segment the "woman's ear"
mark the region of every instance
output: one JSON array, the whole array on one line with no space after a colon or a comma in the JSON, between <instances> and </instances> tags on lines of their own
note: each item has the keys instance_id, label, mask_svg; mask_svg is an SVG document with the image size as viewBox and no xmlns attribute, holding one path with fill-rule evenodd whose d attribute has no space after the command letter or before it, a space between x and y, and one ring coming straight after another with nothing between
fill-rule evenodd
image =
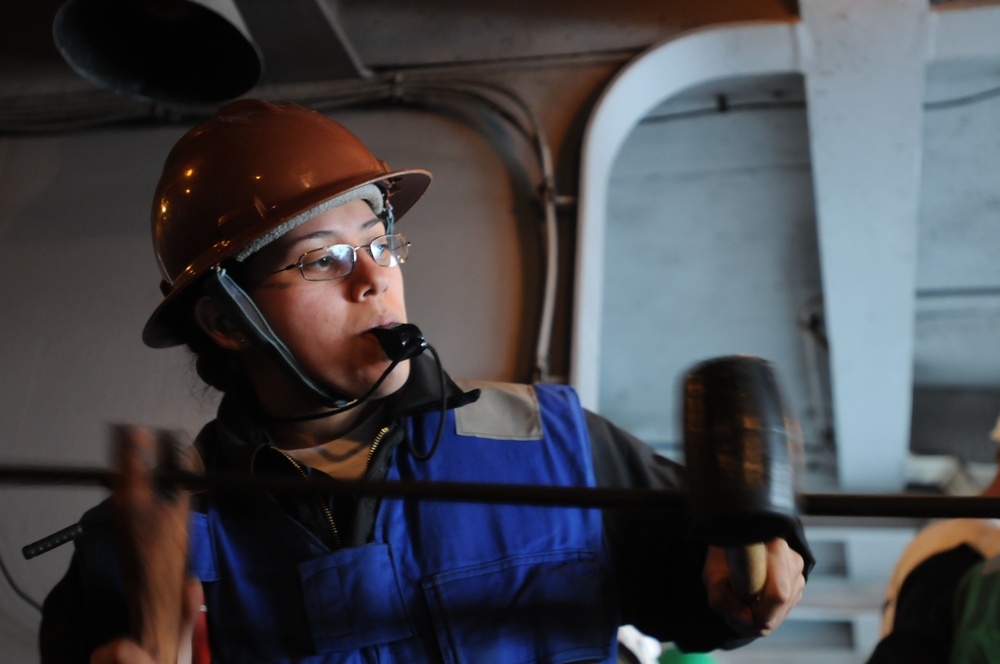
<instances>
[{"instance_id":1,"label":"woman's ear","mask_svg":"<svg viewBox=\"0 0 1000 664\"><path fill-rule=\"evenodd\" d=\"M230 317L226 315L216 300L205 294L195 304L193 313L196 323L216 344L227 350L240 351L248 348L251 344L237 328Z\"/></svg>"}]
</instances>

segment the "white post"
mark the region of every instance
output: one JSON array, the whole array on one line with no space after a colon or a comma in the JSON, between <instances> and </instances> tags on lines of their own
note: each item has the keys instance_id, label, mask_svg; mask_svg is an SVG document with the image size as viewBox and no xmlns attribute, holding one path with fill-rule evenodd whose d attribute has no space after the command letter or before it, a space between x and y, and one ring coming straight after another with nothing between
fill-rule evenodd
<instances>
[{"instance_id":1,"label":"white post","mask_svg":"<svg viewBox=\"0 0 1000 664\"><path fill-rule=\"evenodd\" d=\"M846 490L898 491L904 484L911 415L918 217L929 6L925 0L802 0L802 64L806 77L807 101L827 332L831 345L830 362L840 485Z\"/></svg>"}]
</instances>

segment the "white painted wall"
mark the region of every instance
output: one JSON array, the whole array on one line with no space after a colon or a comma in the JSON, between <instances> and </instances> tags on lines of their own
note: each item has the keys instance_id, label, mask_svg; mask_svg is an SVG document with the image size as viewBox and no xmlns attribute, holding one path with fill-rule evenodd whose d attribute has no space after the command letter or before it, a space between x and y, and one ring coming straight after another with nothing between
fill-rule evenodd
<instances>
[{"instance_id":1,"label":"white painted wall","mask_svg":"<svg viewBox=\"0 0 1000 664\"><path fill-rule=\"evenodd\" d=\"M696 362L720 355L751 354L772 359L793 410L804 415L810 407L803 341L797 322L804 307L821 292L815 231L809 152L800 78L794 76L761 78L759 88L740 92L735 82L714 84L658 107L632 132L618 156L612 174L604 258L605 269L599 404L601 411L650 442L679 444L680 376ZM683 114L698 109L712 109L715 92L726 94L733 111L689 117ZM761 110L741 110L750 103L763 105Z\"/></svg>"},{"instance_id":2,"label":"white painted wall","mask_svg":"<svg viewBox=\"0 0 1000 664\"><path fill-rule=\"evenodd\" d=\"M871 4L853 1L803 3L801 24L771 23L722 26L672 38L649 50L618 74L602 95L585 136L576 288L578 304L574 326L573 377L587 405L604 410L604 398L628 402L622 381L609 385L603 371L622 365L622 356L638 346L647 349L663 338L664 320L648 314L622 338L602 338L602 331L622 319L663 282L649 276L621 277L619 249L609 235L635 226L627 217L694 220L704 208L688 206L670 217L659 190L651 186L663 172L673 176L677 161L637 177L643 170L625 140L635 131L639 145L670 152L683 164L687 155L673 143L669 127L659 137L640 124L655 103L673 103L699 86L713 85L703 101L710 108L720 80L799 71L805 83L805 131L799 132L809 153L810 189L811 215L817 233L793 251L807 263L817 247L825 328L829 341L827 386L831 396L798 413L804 420L829 409L836 448L837 482L849 491L896 491L904 487L911 430L914 363L927 364L915 352L917 300L935 299L920 310L926 323L928 307L956 307L955 291L918 290L918 272L940 273L934 259L918 264L918 244L927 252L942 220L923 211L924 137L943 105L926 102L937 97L941 71L962 71L961 79L984 72L983 59L995 64L1000 55L990 38L967 39L957 26L1000 23L1000 12L988 5L933 12L916 0ZM715 198L744 211L735 224L769 214L782 215L748 195L740 206L735 200L746 192L728 190ZM665 414L661 393L646 391L655 404L638 407L659 414L659 425L644 419L642 426L658 427L661 440L672 435L671 407ZM685 365L667 347L644 359L651 372ZM783 283L800 302L784 319L794 321L806 300L793 268ZM724 157L736 164L744 163L741 145L752 146L755 139L752 124ZM713 181L714 174L670 192L675 200ZM964 327L974 336L989 332L988 312ZM767 333L737 344L760 348L779 341ZM716 348L733 348L735 340L754 335L753 326L741 325L741 331ZM696 302L713 302L713 277L701 274L709 284ZM784 243L786 218L766 230ZM697 343L712 344L712 326L701 325ZM639 184L623 194L616 172ZM996 87L992 71L980 80L987 93ZM670 374L654 376L645 386L666 384ZM792 389L815 382L791 376ZM675 246L666 239L655 247L670 251ZM634 300L623 284L638 286ZM728 252L742 254L751 248L746 244ZM982 307L984 283L975 293ZM628 204L616 210L616 195ZM644 211L634 201L651 201ZM922 381L941 380L923 373ZM969 106L963 98L953 108Z\"/></svg>"},{"instance_id":3,"label":"white painted wall","mask_svg":"<svg viewBox=\"0 0 1000 664\"><path fill-rule=\"evenodd\" d=\"M601 337L599 410L650 441L676 445L679 441L677 377L694 362L712 356L743 352L772 358L792 408L805 425L807 442L817 445L823 409L808 381L808 342L797 325L804 308L822 293L812 194L811 166L801 78L773 76L714 83L696 88L654 110L629 136L614 164L609 202ZM975 402L964 408L953 399L940 404L917 398L920 408L913 414L917 449L941 451L957 445L975 460L993 458L986 434L1000 408L995 392L1000 386L1000 291L1000 263L991 256L1000 244L995 185L1000 179L999 121L1000 97L952 107L934 105L946 99L959 99L1000 85L996 67L975 63L932 67L928 71L928 107L923 116L924 153L918 243L913 383L919 389L976 390L965 397ZM726 94L731 112L685 116L712 107L718 94Z\"/></svg>"}]
</instances>

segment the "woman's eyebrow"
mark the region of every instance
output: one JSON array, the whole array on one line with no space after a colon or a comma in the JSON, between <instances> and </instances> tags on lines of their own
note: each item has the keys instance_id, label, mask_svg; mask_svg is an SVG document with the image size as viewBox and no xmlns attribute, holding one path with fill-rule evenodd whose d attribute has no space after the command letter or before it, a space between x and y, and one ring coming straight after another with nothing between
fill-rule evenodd
<instances>
[{"instance_id":1,"label":"woman's eyebrow","mask_svg":"<svg viewBox=\"0 0 1000 664\"><path fill-rule=\"evenodd\" d=\"M337 239L340 234L329 230L319 230L297 238L288 245L289 249L297 247L301 244L306 243L312 243L315 241L326 241L332 238Z\"/></svg>"},{"instance_id":2,"label":"woman's eyebrow","mask_svg":"<svg viewBox=\"0 0 1000 664\"><path fill-rule=\"evenodd\" d=\"M298 238L293 241L289 244L288 248L298 247L302 242L327 241L331 239L338 240L344 236L338 231L326 229L321 229ZM359 229L363 231L368 230L377 225L383 223L383 220L377 217L373 217L360 225Z\"/></svg>"}]
</instances>

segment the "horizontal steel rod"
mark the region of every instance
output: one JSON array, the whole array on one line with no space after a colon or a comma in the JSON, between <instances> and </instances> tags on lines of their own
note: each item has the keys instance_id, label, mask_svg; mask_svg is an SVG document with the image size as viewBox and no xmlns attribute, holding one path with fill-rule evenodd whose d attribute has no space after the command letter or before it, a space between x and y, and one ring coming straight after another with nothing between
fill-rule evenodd
<instances>
[{"instance_id":1,"label":"horizontal steel rod","mask_svg":"<svg viewBox=\"0 0 1000 664\"><path fill-rule=\"evenodd\" d=\"M252 477L241 474L216 474L202 475L180 472L157 472L154 477L167 485L178 485L194 491L209 490L227 492L263 491L301 493L323 493L340 492L396 498L448 501L613 509L684 509L688 507L688 495L684 492L646 489L475 483L436 481L328 480L307 482L298 478ZM821 516L948 518L1000 518L1000 498L914 494L800 493L797 498L799 514ZM113 476L112 471L89 468L60 468L41 466L0 466L0 483L53 486L110 486Z\"/></svg>"}]
</instances>

